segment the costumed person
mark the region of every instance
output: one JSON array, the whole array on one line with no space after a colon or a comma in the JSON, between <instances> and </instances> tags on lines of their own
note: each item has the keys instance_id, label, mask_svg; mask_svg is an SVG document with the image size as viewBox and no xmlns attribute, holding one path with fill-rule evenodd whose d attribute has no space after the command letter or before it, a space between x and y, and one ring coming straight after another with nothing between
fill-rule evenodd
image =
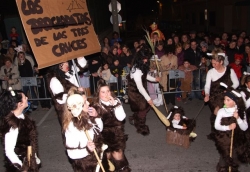
<instances>
[{"instance_id":1,"label":"costumed person","mask_svg":"<svg viewBox=\"0 0 250 172\"><path fill-rule=\"evenodd\" d=\"M58 64L51 67L48 72L47 76L48 90L50 91L52 99L54 103L55 108L57 112L59 122L62 123L63 113L64 115L63 109L63 105L65 104L68 94L69 89L73 86L78 87L78 90L83 92L85 88L79 86L77 79L75 75L76 73L71 63L72 62L64 62L59 64ZM78 63L81 67L84 67L87 63L87 62L84 57L80 57L76 59ZM76 70L79 70L78 66Z\"/></svg>"},{"instance_id":2,"label":"costumed person","mask_svg":"<svg viewBox=\"0 0 250 172\"><path fill-rule=\"evenodd\" d=\"M154 34L157 33L158 37L158 38L157 42L159 39L159 41L163 40L164 42L165 38L165 37L163 33L158 29L158 25L154 22L154 23L150 25L151 31L152 29L151 35L151 39L154 43L155 38L154 40Z\"/></svg>"},{"instance_id":3,"label":"costumed person","mask_svg":"<svg viewBox=\"0 0 250 172\"><path fill-rule=\"evenodd\" d=\"M224 94L224 104L223 108L219 109L215 121L214 126L216 130L215 133L215 144L218 151L220 155L220 159L217 165L216 170L219 172L223 172L228 171L230 166L232 172L238 172L239 162L244 163L249 163L249 146L248 146L244 131L246 131L248 127L248 123L246 117L245 109L245 105L243 100L241 94L234 90L230 88L225 84L221 82L221 86L227 88ZM232 143L232 148L231 146Z\"/></svg>"},{"instance_id":4,"label":"costumed person","mask_svg":"<svg viewBox=\"0 0 250 172\"><path fill-rule=\"evenodd\" d=\"M104 80L98 81L98 85L94 102L92 106L96 111L101 118L103 122L103 131L101 132L103 137L103 141L108 147L104 153L102 162L105 170L108 171L110 167L108 161L112 162L115 168L115 171L124 172L130 172L129 163L124 153L126 147L126 143L128 136L124 132L124 122L126 115L122 105L119 99L111 92L109 87Z\"/></svg>"},{"instance_id":5,"label":"costumed person","mask_svg":"<svg viewBox=\"0 0 250 172\"><path fill-rule=\"evenodd\" d=\"M242 76L242 67L241 63L243 59L243 54L235 54L234 56L234 60L236 60L232 63L228 65L235 71L235 72L239 80L240 80L240 79Z\"/></svg>"},{"instance_id":6,"label":"costumed person","mask_svg":"<svg viewBox=\"0 0 250 172\"><path fill-rule=\"evenodd\" d=\"M167 119L169 119L171 122L170 126L166 128L168 129L172 131L173 131L177 132L182 135L188 135L192 138L194 138L198 135L197 134L193 132L194 129L196 125L196 121L195 121L192 119L188 119L185 115L184 109L181 107L175 106L170 109Z\"/></svg>"},{"instance_id":7,"label":"costumed person","mask_svg":"<svg viewBox=\"0 0 250 172\"><path fill-rule=\"evenodd\" d=\"M14 91L10 86L9 90L5 90L1 95L0 108L1 122L0 120L1 127L0 131L1 141L3 145L5 152L5 162L6 172L21 172L25 171L30 172L38 172L41 162L38 156L38 146L37 133L35 121L31 119L25 114L25 110L28 106L28 99L23 92L19 91ZM29 158L26 151L30 145L31 147L31 155Z\"/></svg>"},{"instance_id":8,"label":"costumed person","mask_svg":"<svg viewBox=\"0 0 250 172\"><path fill-rule=\"evenodd\" d=\"M241 80L240 94L241 94L243 99L245 103L246 109L246 116L248 124L250 124L250 73L244 72ZM248 141L249 146L250 144L250 128L249 126L246 132L246 136Z\"/></svg>"},{"instance_id":9,"label":"costumed person","mask_svg":"<svg viewBox=\"0 0 250 172\"><path fill-rule=\"evenodd\" d=\"M209 103L208 104L211 112L210 120L211 126L211 134L208 135L208 139L213 139L214 137L214 123L216 115L218 110L223 107L224 94L223 96L223 94L225 89L224 88L220 86L220 82L222 82L235 89L239 86L239 81L234 71L234 70L224 66L225 53L220 49L214 49L211 54L209 52L208 55L213 57L211 61L213 68L208 71L206 78L206 83L204 89L205 94L204 101Z\"/></svg>"},{"instance_id":10,"label":"costumed person","mask_svg":"<svg viewBox=\"0 0 250 172\"><path fill-rule=\"evenodd\" d=\"M128 84L127 87L127 91L129 99L130 109L134 112L133 116L129 116L129 120L132 125L133 123L136 128L138 133L142 134L143 135L148 135L150 132L148 127L146 124L146 117L147 113L152 105L153 105L153 102L146 90L147 90L147 80L153 82L159 82L160 78L158 77L154 78L148 74L149 70L149 59L152 55L150 49L144 45L142 45L142 46L135 56L134 63L129 75L127 75L127 80Z\"/></svg>"},{"instance_id":11,"label":"costumed person","mask_svg":"<svg viewBox=\"0 0 250 172\"><path fill-rule=\"evenodd\" d=\"M66 102L68 102L64 104L65 112L65 117L62 122L63 128L63 132L65 136L65 146L69 157L72 163L72 166L75 172L94 172L97 166L98 162L95 156L93 151L95 149L99 157L101 152L102 143L102 139L101 132L103 128L103 124L102 119L96 116L98 115L92 107L89 107L89 103L86 96L81 94L77 92L77 88L73 87L69 90L68 98ZM89 135L91 140L88 140L88 135Z\"/></svg>"}]
</instances>

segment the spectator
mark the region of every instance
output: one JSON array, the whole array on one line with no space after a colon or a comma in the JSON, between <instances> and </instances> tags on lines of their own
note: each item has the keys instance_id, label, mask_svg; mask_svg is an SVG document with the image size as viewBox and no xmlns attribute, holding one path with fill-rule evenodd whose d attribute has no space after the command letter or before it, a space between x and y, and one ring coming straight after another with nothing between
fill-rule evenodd
<instances>
[{"instance_id":1,"label":"spectator","mask_svg":"<svg viewBox=\"0 0 250 172\"><path fill-rule=\"evenodd\" d=\"M240 78L242 77L242 67L241 62L243 58L243 54L235 54L234 58L235 60L233 64L232 62L229 66L233 69L236 74L236 75L240 82Z\"/></svg>"},{"instance_id":2,"label":"spectator","mask_svg":"<svg viewBox=\"0 0 250 172\"><path fill-rule=\"evenodd\" d=\"M120 42L114 42L113 46L116 47L117 47L117 50L119 56L122 52L121 46Z\"/></svg>"},{"instance_id":3,"label":"spectator","mask_svg":"<svg viewBox=\"0 0 250 172\"><path fill-rule=\"evenodd\" d=\"M192 89L193 75L193 71L197 69L197 67L193 65L191 65L189 61L186 59L185 58L183 65L182 65L177 68L185 73L185 78L181 78L180 81L181 79L181 87L180 87L183 92L182 95L182 99L183 103L187 103L187 99L188 95L190 95Z\"/></svg>"},{"instance_id":4,"label":"spectator","mask_svg":"<svg viewBox=\"0 0 250 172\"><path fill-rule=\"evenodd\" d=\"M174 44L175 46L180 43L180 40L178 35L174 35L173 40L174 40Z\"/></svg>"},{"instance_id":5,"label":"spectator","mask_svg":"<svg viewBox=\"0 0 250 172\"><path fill-rule=\"evenodd\" d=\"M218 36L216 36L214 40L213 44L208 47L209 51L212 51L216 48L222 48L221 42L221 38Z\"/></svg>"},{"instance_id":6,"label":"spectator","mask_svg":"<svg viewBox=\"0 0 250 172\"><path fill-rule=\"evenodd\" d=\"M236 47L237 53L241 54L244 53L245 49L244 46L243 42L244 44L244 39L241 37L239 37L237 41Z\"/></svg>"},{"instance_id":7,"label":"spectator","mask_svg":"<svg viewBox=\"0 0 250 172\"><path fill-rule=\"evenodd\" d=\"M0 41L0 56L5 55L7 53L7 49L4 49Z\"/></svg>"},{"instance_id":8,"label":"spectator","mask_svg":"<svg viewBox=\"0 0 250 172\"><path fill-rule=\"evenodd\" d=\"M244 43L245 45L250 43L250 38L248 37L246 37L244 41Z\"/></svg>"},{"instance_id":9,"label":"spectator","mask_svg":"<svg viewBox=\"0 0 250 172\"><path fill-rule=\"evenodd\" d=\"M131 51L132 55L134 56L137 51L138 46L139 48L139 43L136 39L133 44L134 47Z\"/></svg>"},{"instance_id":10,"label":"spectator","mask_svg":"<svg viewBox=\"0 0 250 172\"><path fill-rule=\"evenodd\" d=\"M122 59L122 64L121 64L125 73L129 73L131 69L132 65L133 57L131 52L128 46L126 45L125 44L122 48L122 52L120 56L121 61Z\"/></svg>"},{"instance_id":11,"label":"spectator","mask_svg":"<svg viewBox=\"0 0 250 172\"><path fill-rule=\"evenodd\" d=\"M228 33L224 32L223 31L221 38L221 44L225 47L227 47L229 43L228 38Z\"/></svg>"},{"instance_id":12,"label":"spectator","mask_svg":"<svg viewBox=\"0 0 250 172\"><path fill-rule=\"evenodd\" d=\"M174 48L171 46L167 46L166 49L166 54L163 56L161 58L162 75L161 80L160 82L163 88L163 91L174 92L175 90L175 84L172 79L169 84L168 82L169 80L169 70L173 70L177 69L178 65L177 61L177 57L174 54ZM164 94L164 97L165 101L167 104L172 103L172 105L175 105L175 93L170 93L172 94L167 93L169 94Z\"/></svg>"},{"instance_id":13,"label":"spectator","mask_svg":"<svg viewBox=\"0 0 250 172\"><path fill-rule=\"evenodd\" d=\"M155 53L158 57L159 59L164 55L165 55L164 45L163 41L160 41L156 44Z\"/></svg>"},{"instance_id":14,"label":"spectator","mask_svg":"<svg viewBox=\"0 0 250 172\"><path fill-rule=\"evenodd\" d=\"M119 88L115 88L115 91L113 91L118 93L120 91L121 94L123 91L121 85L122 79L121 81L121 76L123 72L123 70L122 66L121 66L119 61L118 59L114 59L113 61L113 65L111 65L110 69L111 73L115 78L116 76L118 87Z\"/></svg>"},{"instance_id":15,"label":"spectator","mask_svg":"<svg viewBox=\"0 0 250 172\"><path fill-rule=\"evenodd\" d=\"M110 56L109 51L107 47L102 47L101 56L102 63L103 62L107 62L108 64L112 64L112 56Z\"/></svg>"},{"instance_id":16,"label":"spectator","mask_svg":"<svg viewBox=\"0 0 250 172\"><path fill-rule=\"evenodd\" d=\"M245 47L245 52L243 54L244 56L242 64L243 66L243 71L245 71L250 72L250 67L249 69L250 63L250 44L246 44Z\"/></svg>"},{"instance_id":17,"label":"spectator","mask_svg":"<svg viewBox=\"0 0 250 172\"><path fill-rule=\"evenodd\" d=\"M175 54L177 57L178 63L178 67L182 65L183 65L184 61L184 50L183 52L181 44L177 44L175 48Z\"/></svg>"},{"instance_id":18,"label":"spectator","mask_svg":"<svg viewBox=\"0 0 250 172\"><path fill-rule=\"evenodd\" d=\"M111 46L114 46L114 43L117 42L122 42L122 39L119 37L119 33L115 31L114 33L113 31L112 38L111 43L110 41Z\"/></svg>"},{"instance_id":19,"label":"spectator","mask_svg":"<svg viewBox=\"0 0 250 172\"><path fill-rule=\"evenodd\" d=\"M22 46L24 45L20 45L14 49L18 52L23 52L25 55L25 59L29 60L29 61L31 65L32 69L32 71L35 65L35 63L32 56L26 53L27 47L26 49L26 45ZM13 62L14 62L15 65L18 65L18 58L15 58Z\"/></svg>"},{"instance_id":20,"label":"spectator","mask_svg":"<svg viewBox=\"0 0 250 172\"><path fill-rule=\"evenodd\" d=\"M101 73L101 77L104 81L105 79L106 84L109 84L110 79L111 75L111 72L109 68L109 64L107 63L103 63Z\"/></svg>"},{"instance_id":21,"label":"spectator","mask_svg":"<svg viewBox=\"0 0 250 172\"><path fill-rule=\"evenodd\" d=\"M184 58L188 60L189 61L191 65L196 65L194 66L198 67L200 63L200 54L201 56L199 49L197 48L197 44L196 40L191 40L190 45L191 43L191 47L188 49L184 51Z\"/></svg>"},{"instance_id":22,"label":"spectator","mask_svg":"<svg viewBox=\"0 0 250 172\"><path fill-rule=\"evenodd\" d=\"M12 87L13 90L20 90L22 89L21 82L19 79L20 76L19 71L17 66L13 65L11 59L7 57L4 60L4 66L1 67L0 75L2 82L2 88L3 90L7 90L10 87Z\"/></svg>"},{"instance_id":23,"label":"spectator","mask_svg":"<svg viewBox=\"0 0 250 172\"><path fill-rule=\"evenodd\" d=\"M238 38L237 34L232 34L231 37L231 41L237 41L238 39Z\"/></svg>"},{"instance_id":24,"label":"spectator","mask_svg":"<svg viewBox=\"0 0 250 172\"><path fill-rule=\"evenodd\" d=\"M102 47L106 47L108 50L109 52L110 48L110 41L108 37L104 37L104 38L101 44Z\"/></svg>"},{"instance_id":25,"label":"spectator","mask_svg":"<svg viewBox=\"0 0 250 172\"><path fill-rule=\"evenodd\" d=\"M30 61L25 57L25 53L21 51L19 51L17 55L18 64L18 68L21 77L33 77L34 75L33 67L31 65ZM23 91L26 96L29 90L30 90L31 98L36 100L37 96L34 89L36 88L33 86L23 86ZM33 101L32 102L32 110L36 110L38 106L38 102L39 101L35 100Z\"/></svg>"},{"instance_id":26,"label":"spectator","mask_svg":"<svg viewBox=\"0 0 250 172\"><path fill-rule=\"evenodd\" d=\"M16 26L15 28L14 25L11 29L11 32L9 36L10 36L10 42L13 41L17 42L16 43L16 48L21 42L21 40L19 34L17 32Z\"/></svg>"},{"instance_id":27,"label":"spectator","mask_svg":"<svg viewBox=\"0 0 250 172\"><path fill-rule=\"evenodd\" d=\"M3 56L10 58L12 62L13 62L16 57L16 52L14 48L16 47L10 46L7 51L7 53ZM14 63L16 66L18 65Z\"/></svg>"},{"instance_id":28,"label":"spectator","mask_svg":"<svg viewBox=\"0 0 250 172\"><path fill-rule=\"evenodd\" d=\"M112 46L109 53L109 61L108 62L110 66L111 64L112 66L113 62L114 59L118 59L119 58L118 51L118 47L116 46Z\"/></svg>"},{"instance_id":29,"label":"spectator","mask_svg":"<svg viewBox=\"0 0 250 172\"><path fill-rule=\"evenodd\" d=\"M228 47L227 46L225 50L226 52L227 57L228 55L228 59L229 63L233 63L234 61L234 56L237 52L236 47L236 42L233 40L231 40Z\"/></svg>"}]
</instances>

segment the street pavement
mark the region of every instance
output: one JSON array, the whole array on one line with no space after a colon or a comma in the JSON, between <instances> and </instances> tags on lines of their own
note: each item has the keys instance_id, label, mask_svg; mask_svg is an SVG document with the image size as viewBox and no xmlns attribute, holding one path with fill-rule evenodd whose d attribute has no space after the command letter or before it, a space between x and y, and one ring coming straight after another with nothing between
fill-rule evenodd
<instances>
[{"instance_id":1,"label":"street pavement","mask_svg":"<svg viewBox=\"0 0 250 172\"><path fill-rule=\"evenodd\" d=\"M205 105L197 119L197 123L196 132L198 135L195 141L191 143L191 145L188 149L175 145L168 145L166 142L166 128L160 121L153 110L150 110L147 117L147 123L150 129L150 135L144 136L137 134L135 128L127 121L125 125L125 131L129 136L125 153L133 172L216 172L215 168L219 158L219 155L213 142L207 139L206 135L210 132L210 127L209 118L210 114L208 106ZM57 120L56 114L53 108L49 110L43 110L39 108L30 115L36 122L38 126L39 138L39 155L42 161L42 167L39 172L71 172L73 171L67 157L62 141L61 133L59 124ZM192 118L196 116L199 110L203 106L203 101L197 100L193 100L184 105L182 102L177 102L177 105L184 107L187 117ZM1 146L0 151L0 172L4 171L3 162L3 150ZM128 105L124 103L124 108L128 118L132 113ZM250 171L250 166L245 165L241 165L240 170L242 172ZM164 106L157 108L164 114L166 113ZM167 108L171 108L170 104Z\"/></svg>"}]
</instances>

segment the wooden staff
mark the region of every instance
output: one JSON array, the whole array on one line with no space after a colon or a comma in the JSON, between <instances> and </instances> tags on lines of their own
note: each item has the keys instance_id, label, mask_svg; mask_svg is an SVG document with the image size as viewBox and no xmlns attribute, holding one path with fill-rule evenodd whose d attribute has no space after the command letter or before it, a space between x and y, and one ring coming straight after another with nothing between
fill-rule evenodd
<instances>
[{"instance_id":1,"label":"wooden staff","mask_svg":"<svg viewBox=\"0 0 250 172\"><path fill-rule=\"evenodd\" d=\"M98 155L96 151L96 149L94 149L94 153L99 165L100 165L101 168L103 172L105 172L104 168ZM84 128L84 131L86 135L88 140L91 141L92 141L92 140L87 130Z\"/></svg>"},{"instance_id":2,"label":"wooden staff","mask_svg":"<svg viewBox=\"0 0 250 172\"><path fill-rule=\"evenodd\" d=\"M30 158L32 154L32 146L28 146L27 149L27 157L28 165L30 168Z\"/></svg>"},{"instance_id":3,"label":"wooden staff","mask_svg":"<svg viewBox=\"0 0 250 172\"><path fill-rule=\"evenodd\" d=\"M160 119L166 126L170 126L170 122L169 121L164 114L162 114L153 104L152 107L156 113L157 115Z\"/></svg>"},{"instance_id":4,"label":"wooden staff","mask_svg":"<svg viewBox=\"0 0 250 172\"><path fill-rule=\"evenodd\" d=\"M231 138L230 151L230 158L232 158L233 146L233 140L234 134L234 130L233 128ZM229 166L229 172L231 172L231 166Z\"/></svg>"}]
</instances>

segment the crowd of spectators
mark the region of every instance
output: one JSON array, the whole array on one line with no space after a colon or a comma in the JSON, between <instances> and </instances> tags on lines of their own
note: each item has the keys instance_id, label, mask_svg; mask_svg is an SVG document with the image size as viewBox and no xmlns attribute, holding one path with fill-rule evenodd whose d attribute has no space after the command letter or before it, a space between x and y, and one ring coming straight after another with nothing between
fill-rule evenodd
<instances>
[{"instance_id":1,"label":"crowd of spectators","mask_svg":"<svg viewBox=\"0 0 250 172\"><path fill-rule=\"evenodd\" d=\"M225 32L219 35L208 35L201 32L192 31L178 34L173 33L164 40L156 40L155 49L155 53L160 60L160 68L162 73L161 84L164 91L173 92L172 95L168 94L169 103L175 104L175 99L181 100L185 103L194 98L202 99L201 92L204 88L206 76L206 72L212 67L208 53L215 49L221 49L225 52L226 56L224 63L225 66L230 66L235 72L240 81L243 71L250 72L250 39L244 30L238 34L230 34ZM133 40L133 45L131 47L122 40L117 32L114 32L111 39L107 37L100 41L101 45L101 52L97 55L86 57L89 66L79 73L80 79L84 86L90 89L92 95L95 91L97 82L101 77L108 83L114 80L118 83L111 86L112 90L118 94L124 94L124 75L130 72L134 56L142 44L147 44L144 38ZM42 74L39 74L34 56L28 45L22 43L15 27L12 27L10 35L9 47L6 49L0 44L1 81L3 90L12 84L13 88L18 90L22 89L27 93L28 87L20 87L20 80L18 83L18 77L30 77L39 76L39 78L46 77L46 68L42 70ZM169 70L178 70L184 71L186 77L182 79L178 79L173 82L168 83ZM33 99L37 97L37 94L32 87L30 93ZM33 101L33 109L35 110L38 105L38 101ZM46 90L38 91L42 96ZM174 93L177 91L184 91L184 93ZM45 108L50 107L47 102ZM151 68L152 73L156 68ZM200 90L195 92L191 90ZM15 88L14 84L17 84Z\"/></svg>"}]
</instances>

